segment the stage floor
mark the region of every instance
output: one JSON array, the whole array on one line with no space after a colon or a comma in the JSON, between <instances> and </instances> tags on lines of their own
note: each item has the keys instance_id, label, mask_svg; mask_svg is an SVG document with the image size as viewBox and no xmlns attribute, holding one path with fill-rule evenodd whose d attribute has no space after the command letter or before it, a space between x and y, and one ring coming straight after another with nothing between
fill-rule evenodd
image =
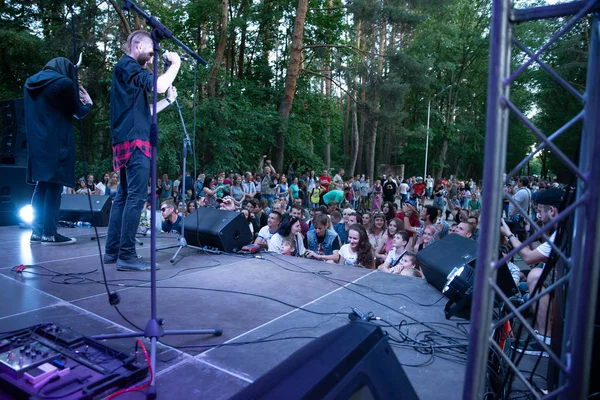
<instances>
[{"instance_id":1,"label":"stage floor","mask_svg":"<svg viewBox=\"0 0 600 400\"><path fill-rule=\"evenodd\" d=\"M159 398L168 399L186 398L226 399L248 385L312 340L348 322L348 314L353 306L365 313L370 313L395 326L383 328L395 339L400 339L399 326L402 332L422 342L459 345L451 351L435 351L433 355L410 346L410 341L391 345L415 390L421 399L453 399L462 397L465 366L468 325L464 320L445 320L443 310L446 301L440 293L421 279L302 259L266 254L259 257L227 254L209 254L193 249L183 249L175 266L168 262L175 250L161 250L156 253L161 268L157 273L158 317L165 320L164 328L173 330L222 328L223 336L164 336L157 353L157 389ZM138 330L124 320L109 303L103 283L97 242L91 240L95 229L61 228L61 234L78 238L75 245L50 247L29 244L30 231L13 227L0 227L0 250L3 255L0 269L0 332L23 328L42 322L54 322L86 335L133 331ZM119 292L121 299L118 309L132 323L144 328L150 314L150 272L117 272L114 264L105 266L109 288ZM104 343L121 351L132 351L135 339L121 339ZM156 239L159 246L175 244L178 236L162 234ZM149 259L151 242L148 236L138 248L138 253ZM22 274L12 270L19 264L27 266ZM144 398L141 394L133 393L122 398ZM107 228L97 228L103 234Z\"/></svg>"}]
</instances>

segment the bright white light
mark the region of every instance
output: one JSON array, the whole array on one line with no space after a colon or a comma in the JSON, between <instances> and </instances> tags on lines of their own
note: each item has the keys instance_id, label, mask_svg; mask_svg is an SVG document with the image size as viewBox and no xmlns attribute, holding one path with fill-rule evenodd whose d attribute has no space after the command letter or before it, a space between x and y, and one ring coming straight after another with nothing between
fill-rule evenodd
<instances>
[{"instance_id":1,"label":"bright white light","mask_svg":"<svg viewBox=\"0 0 600 400\"><path fill-rule=\"evenodd\" d=\"M31 224L33 220L34 211L31 205L26 205L19 210L19 216L23 222L28 223L26 224Z\"/></svg>"}]
</instances>

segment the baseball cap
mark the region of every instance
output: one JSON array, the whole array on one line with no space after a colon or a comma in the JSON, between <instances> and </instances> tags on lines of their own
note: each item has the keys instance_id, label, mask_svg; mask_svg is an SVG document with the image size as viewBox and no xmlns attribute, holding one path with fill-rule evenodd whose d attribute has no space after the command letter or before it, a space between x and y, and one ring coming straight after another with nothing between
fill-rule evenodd
<instances>
[{"instance_id":1,"label":"baseball cap","mask_svg":"<svg viewBox=\"0 0 600 400\"><path fill-rule=\"evenodd\" d=\"M537 204L548 205L553 206L558 208L562 206L565 194L564 190L556 188L551 188L540 192L537 198Z\"/></svg>"}]
</instances>

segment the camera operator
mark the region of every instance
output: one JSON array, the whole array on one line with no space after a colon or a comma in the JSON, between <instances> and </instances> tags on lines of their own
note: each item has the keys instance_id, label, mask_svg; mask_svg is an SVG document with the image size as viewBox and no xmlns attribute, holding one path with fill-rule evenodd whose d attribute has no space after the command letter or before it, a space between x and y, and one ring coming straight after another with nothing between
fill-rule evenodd
<instances>
[{"instance_id":1,"label":"camera operator","mask_svg":"<svg viewBox=\"0 0 600 400\"><path fill-rule=\"evenodd\" d=\"M531 193L528 187L530 182L528 177L521 177L518 182L515 193L512 197L517 203L521 209L528 213L530 208L531 200ZM525 229L525 216L520 213L517 207L516 207L511 203L509 206L509 218L515 226L514 232L518 237L522 241L527 238L527 233Z\"/></svg>"},{"instance_id":2,"label":"camera operator","mask_svg":"<svg viewBox=\"0 0 600 400\"><path fill-rule=\"evenodd\" d=\"M552 224L554 219L558 216L560 209L562 205L565 192L560 189L553 188L545 191L539 194L538 201L539 219L545 224ZM543 341L550 345L551 320L548 319L549 308L549 298L547 295L540 298L538 304L537 317L536 321L538 337ZM523 260L530 265L536 265L542 263L546 263L550 255L552 248L549 243L544 243L532 250L528 246L520 250L519 254ZM534 267L528 274L527 281L528 290L531 297L535 295L534 290L543 272L543 268ZM521 245L520 241L507 225L502 219L501 233L514 248ZM527 354L537 355L542 354L541 349L537 348L537 343L531 342L528 346ZM549 240L554 243L556 232L553 232ZM545 288L551 284L550 279L543 283ZM544 352L543 356L548 356Z\"/></svg>"},{"instance_id":3,"label":"camera operator","mask_svg":"<svg viewBox=\"0 0 600 400\"><path fill-rule=\"evenodd\" d=\"M261 199L264 198L268 200L269 207L271 207L275 198L275 189L277 182L273 175L277 173L270 160L267 159L267 155L263 155L263 157L260 161L258 169L264 173L263 178L261 182ZM263 164L266 162L267 166L266 164L263 171Z\"/></svg>"}]
</instances>

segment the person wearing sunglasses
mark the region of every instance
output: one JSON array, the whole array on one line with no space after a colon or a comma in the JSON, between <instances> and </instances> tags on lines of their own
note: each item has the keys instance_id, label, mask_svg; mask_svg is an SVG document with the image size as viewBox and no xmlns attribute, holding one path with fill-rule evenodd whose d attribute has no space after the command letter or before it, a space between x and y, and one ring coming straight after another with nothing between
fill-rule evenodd
<instances>
[{"instance_id":1,"label":"person wearing sunglasses","mask_svg":"<svg viewBox=\"0 0 600 400\"><path fill-rule=\"evenodd\" d=\"M162 228L161 228L163 232L181 234L181 229L182 217L177 211L175 202L171 199L167 199L161 203L160 209L163 219Z\"/></svg>"}]
</instances>

